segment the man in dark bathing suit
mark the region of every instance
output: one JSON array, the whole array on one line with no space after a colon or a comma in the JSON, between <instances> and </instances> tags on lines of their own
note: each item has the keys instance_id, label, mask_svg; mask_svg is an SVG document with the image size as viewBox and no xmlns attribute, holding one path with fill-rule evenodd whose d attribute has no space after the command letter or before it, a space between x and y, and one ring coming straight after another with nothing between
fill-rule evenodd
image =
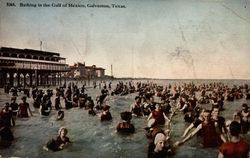
<instances>
[{"instance_id":1,"label":"man in dark bathing suit","mask_svg":"<svg viewBox=\"0 0 250 158\"><path fill-rule=\"evenodd\" d=\"M179 146L179 145L183 144L191 138L201 130L202 132L203 141L203 145L205 148L208 147L217 147L223 142L221 141L226 142L226 140L224 136L220 132L218 128L218 123L214 122L211 118L210 112L209 110L205 110L203 114L204 120L197 128L186 137L182 140L175 143L175 146Z\"/></svg>"}]
</instances>

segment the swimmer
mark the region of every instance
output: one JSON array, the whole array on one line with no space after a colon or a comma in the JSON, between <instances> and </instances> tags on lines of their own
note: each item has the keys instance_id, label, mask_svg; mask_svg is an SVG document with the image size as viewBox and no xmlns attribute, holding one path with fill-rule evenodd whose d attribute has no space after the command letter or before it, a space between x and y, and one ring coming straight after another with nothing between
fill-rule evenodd
<instances>
[{"instance_id":1,"label":"swimmer","mask_svg":"<svg viewBox=\"0 0 250 158\"><path fill-rule=\"evenodd\" d=\"M206 147L217 147L223 142L221 141L226 142L226 140L223 134L219 132L218 125L218 123L213 121L210 116L211 116L211 112L209 110L205 110L203 114L204 121L200 124L199 124L197 128L193 131L186 137L181 141L177 141L175 144L175 146L179 146L179 145L183 144L195 135L200 131L202 131L203 142L203 146Z\"/></svg>"},{"instance_id":2,"label":"swimmer","mask_svg":"<svg viewBox=\"0 0 250 158\"><path fill-rule=\"evenodd\" d=\"M119 115L121 115L121 119L124 121L120 123L117 125L117 132L122 133L129 133L127 134L131 133L134 133L135 131L134 125L130 123L130 122L132 118L132 114L133 113L129 112L125 111L127 112L123 112Z\"/></svg>"},{"instance_id":3,"label":"swimmer","mask_svg":"<svg viewBox=\"0 0 250 158\"><path fill-rule=\"evenodd\" d=\"M112 116L109 110L110 108L110 106L109 105L105 105L104 107L103 105L103 110L100 116L101 117L101 121L107 121L112 120Z\"/></svg>"},{"instance_id":4,"label":"swimmer","mask_svg":"<svg viewBox=\"0 0 250 158\"><path fill-rule=\"evenodd\" d=\"M151 118L155 119L155 123L160 125L164 125L164 124L168 125L170 121L170 120L165 114L161 108L162 107L158 104L155 105L156 109L151 112L148 118L148 120L153 119Z\"/></svg>"},{"instance_id":5,"label":"swimmer","mask_svg":"<svg viewBox=\"0 0 250 158\"><path fill-rule=\"evenodd\" d=\"M154 139L154 143L153 144L149 144L148 151L148 158L165 158L171 155L172 153L171 149L169 145L167 147L166 142L166 137L163 133L158 133L155 137Z\"/></svg>"},{"instance_id":6,"label":"swimmer","mask_svg":"<svg viewBox=\"0 0 250 158\"><path fill-rule=\"evenodd\" d=\"M58 132L58 135L56 139L53 139L49 141L46 145L46 146L43 147L44 150L49 151L47 150L58 151L63 150L70 142L69 137L67 137L68 130L66 129L68 128L63 127L61 127Z\"/></svg>"}]
</instances>

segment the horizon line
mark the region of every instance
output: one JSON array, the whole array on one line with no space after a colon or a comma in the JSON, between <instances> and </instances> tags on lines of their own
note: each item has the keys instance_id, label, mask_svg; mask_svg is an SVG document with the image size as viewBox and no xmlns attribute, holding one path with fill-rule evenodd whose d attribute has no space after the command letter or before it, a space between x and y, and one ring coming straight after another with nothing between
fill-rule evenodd
<instances>
[{"instance_id":1,"label":"horizon line","mask_svg":"<svg viewBox=\"0 0 250 158\"><path fill-rule=\"evenodd\" d=\"M217 78L156 78L140 77L114 77L114 79L142 79L157 80L250 80L250 77L249 79L237 78L221 78L223 79Z\"/></svg>"}]
</instances>

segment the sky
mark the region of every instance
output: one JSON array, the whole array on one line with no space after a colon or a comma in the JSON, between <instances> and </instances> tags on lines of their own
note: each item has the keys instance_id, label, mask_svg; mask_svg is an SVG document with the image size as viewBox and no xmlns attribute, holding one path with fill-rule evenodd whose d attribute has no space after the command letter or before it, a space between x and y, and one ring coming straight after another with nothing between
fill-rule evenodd
<instances>
[{"instance_id":1,"label":"sky","mask_svg":"<svg viewBox=\"0 0 250 158\"><path fill-rule=\"evenodd\" d=\"M6 6L9 0L2 0L0 3L0 46L5 47L37 49L40 50L40 41L42 41L42 50L60 53L61 56L66 58L66 63L71 65L77 62L85 62L86 65L95 65L106 69L105 74L111 75L111 63L113 67L113 75L116 77L139 77L169 79L250 79L250 0L104 0L15 0L10 1L15 3L15 7ZM46 3L51 5L50 7L21 7L20 3L42 4ZM111 6L110 8L88 8L86 4L107 5ZM85 5L86 7L69 8L67 3ZM52 4L67 4L67 7L52 7ZM127 7L125 8L112 8L111 3Z\"/></svg>"}]
</instances>

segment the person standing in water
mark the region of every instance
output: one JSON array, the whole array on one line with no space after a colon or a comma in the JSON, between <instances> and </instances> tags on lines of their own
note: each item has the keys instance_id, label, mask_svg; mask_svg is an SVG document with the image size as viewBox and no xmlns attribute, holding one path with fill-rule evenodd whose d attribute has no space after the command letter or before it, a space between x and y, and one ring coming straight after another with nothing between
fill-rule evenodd
<instances>
[{"instance_id":1,"label":"person standing in water","mask_svg":"<svg viewBox=\"0 0 250 158\"><path fill-rule=\"evenodd\" d=\"M235 120L236 116L239 116L240 117L241 131L243 134L247 134L247 133L250 129L248 119L249 116L250 118L250 113L248 109L249 109L247 104L243 103L241 108L242 108L240 111L234 114L234 118Z\"/></svg>"},{"instance_id":2,"label":"person standing in water","mask_svg":"<svg viewBox=\"0 0 250 158\"><path fill-rule=\"evenodd\" d=\"M130 112L124 111L126 112L123 112L119 115L121 115L121 118L123 121L117 125L117 132L121 133L130 134L128 133L133 133L135 132L135 128L134 125L130 122L132 118L132 116L131 112Z\"/></svg>"},{"instance_id":3,"label":"person standing in water","mask_svg":"<svg viewBox=\"0 0 250 158\"><path fill-rule=\"evenodd\" d=\"M219 116L220 112L220 110L219 106L213 106L212 109L211 115L211 119L218 124L218 127L221 133L225 135L223 136L227 136L228 133L225 122L225 118L221 116Z\"/></svg>"},{"instance_id":4,"label":"person standing in water","mask_svg":"<svg viewBox=\"0 0 250 158\"><path fill-rule=\"evenodd\" d=\"M26 99L25 95L23 98L22 96L22 103L19 104L18 116L22 118L26 118L29 117L28 112L30 113L30 116L33 116L31 110L29 106L29 103L26 102L27 97Z\"/></svg>"},{"instance_id":5,"label":"person standing in water","mask_svg":"<svg viewBox=\"0 0 250 158\"><path fill-rule=\"evenodd\" d=\"M204 121L203 112L204 114L204 109L202 109L198 118L193 121L185 130L182 136L184 139L186 137L191 130L191 129L199 127L197 126L199 125ZM201 132L199 132L198 131L197 136L201 136Z\"/></svg>"},{"instance_id":6,"label":"person standing in water","mask_svg":"<svg viewBox=\"0 0 250 158\"><path fill-rule=\"evenodd\" d=\"M143 116L143 112L141 102L141 98L138 96L135 97L135 101L130 107L130 111L133 115L138 116Z\"/></svg>"},{"instance_id":7,"label":"person standing in water","mask_svg":"<svg viewBox=\"0 0 250 158\"><path fill-rule=\"evenodd\" d=\"M250 145L245 140L241 139L239 135L241 131L241 126L238 122L234 121L230 124L230 130L231 139L227 142L222 144L219 149L220 151L218 157L219 158L249 158L250 156Z\"/></svg>"},{"instance_id":8,"label":"person standing in water","mask_svg":"<svg viewBox=\"0 0 250 158\"><path fill-rule=\"evenodd\" d=\"M16 102L16 97L15 96L11 98L11 102L10 106L12 111L13 117L16 118L17 116L18 108L18 104Z\"/></svg>"},{"instance_id":9,"label":"person standing in water","mask_svg":"<svg viewBox=\"0 0 250 158\"><path fill-rule=\"evenodd\" d=\"M109 110L110 108L110 106L106 105L102 107L104 108L101 110L103 110L100 116L101 117L101 121L108 121L112 120L112 116Z\"/></svg>"},{"instance_id":10,"label":"person standing in water","mask_svg":"<svg viewBox=\"0 0 250 158\"><path fill-rule=\"evenodd\" d=\"M0 120L4 121L6 125L6 126L11 127L11 126L15 126L15 121L13 117L13 116L9 103L6 103L4 107L0 112Z\"/></svg>"},{"instance_id":11,"label":"person standing in water","mask_svg":"<svg viewBox=\"0 0 250 158\"><path fill-rule=\"evenodd\" d=\"M40 111L41 115L45 116L49 116L50 113L52 109L52 104L49 96L48 95L44 95L40 108Z\"/></svg>"},{"instance_id":12,"label":"person standing in water","mask_svg":"<svg viewBox=\"0 0 250 158\"><path fill-rule=\"evenodd\" d=\"M60 99L60 95L56 95L55 102L55 108L56 110L60 110L62 108L61 105Z\"/></svg>"},{"instance_id":13,"label":"person standing in water","mask_svg":"<svg viewBox=\"0 0 250 158\"><path fill-rule=\"evenodd\" d=\"M155 105L156 109L151 112L148 118L148 121L153 118L154 120L155 118L155 122L158 126L158 124L161 125L167 124L168 125L170 121L161 108L162 107L158 104Z\"/></svg>"},{"instance_id":14,"label":"person standing in water","mask_svg":"<svg viewBox=\"0 0 250 158\"><path fill-rule=\"evenodd\" d=\"M213 121L210 116L211 116L210 112L209 110L205 110L203 114L204 120L200 125L186 137L183 140L175 142L175 146L179 146L179 145L183 144L195 135L200 131L202 132L203 142L203 146L206 147L217 147L223 142L221 141L226 142L226 140L225 138L218 128L218 123Z\"/></svg>"}]
</instances>

